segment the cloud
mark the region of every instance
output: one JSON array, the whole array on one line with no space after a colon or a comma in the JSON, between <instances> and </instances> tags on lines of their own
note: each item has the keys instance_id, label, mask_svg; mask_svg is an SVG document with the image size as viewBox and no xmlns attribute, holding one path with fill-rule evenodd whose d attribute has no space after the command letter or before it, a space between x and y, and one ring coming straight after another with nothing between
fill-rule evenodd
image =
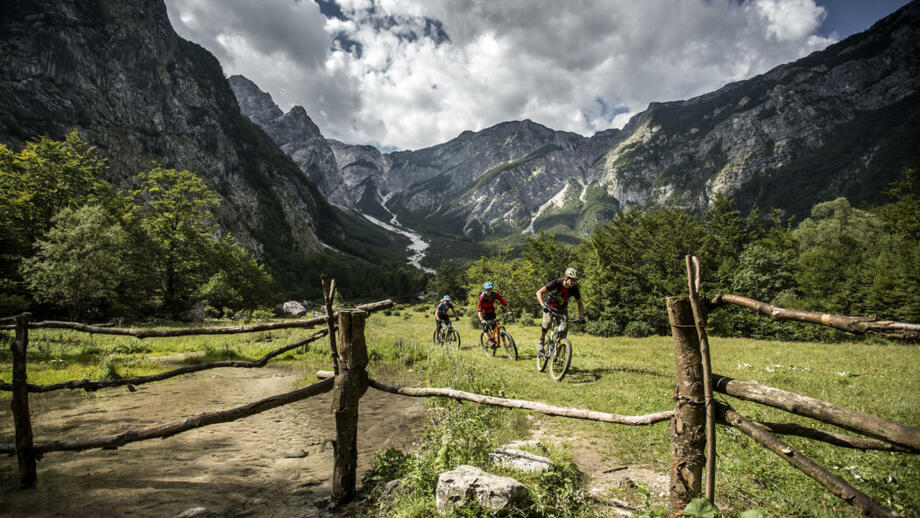
<instances>
[{"instance_id":1,"label":"cloud","mask_svg":"<svg viewBox=\"0 0 920 518\"><path fill-rule=\"evenodd\" d=\"M322 0L323 8L310 0L166 0L176 32L214 52L229 74L242 73L270 93L283 109L302 104L326 136L350 142L415 149L445 142L465 130L479 130L503 121L528 118L553 128L587 134L620 126L652 102L685 99L752 76L825 47L834 41L816 35L826 12L811 0L580 0L564 3L548 0Z\"/></svg>"}]
</instances>

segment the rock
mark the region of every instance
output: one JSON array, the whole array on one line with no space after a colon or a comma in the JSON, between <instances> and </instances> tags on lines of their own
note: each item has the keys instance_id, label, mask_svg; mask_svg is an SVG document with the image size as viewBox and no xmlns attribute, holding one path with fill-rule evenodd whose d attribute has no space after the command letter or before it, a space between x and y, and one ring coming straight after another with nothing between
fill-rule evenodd
<instances>
[{"instance_id":1,"label":"rock","mask_svg":"<svg viewBox=\"0 0 920 518\"><path fill-rule=\"evenodd\" d=\"M381 499L388 499L399 493L403 485L403 481L400 479L390 480L385 486L381 494Z\"/></svg>"},{"instance_id":2,"label":"rock","mask_svg":"<svg viewBox=\"0 0 920 518\"><path fill-rule=\"evenodd\" d=\"M475 501L483 507L497 513L526 507L530 502L530 496L528 490L519 482L513 478L496 476L473 466L461 465L455 470L442 473L439 477L436 492L436 503L438 511L443 514L449 513L453 507L461 507L470 501Z\"/></svg>"},{"instance_id":3,"label":"rock","mask_svg":"<svg viewBox=\"0 0 920 518\"><path fill-rule=\"evenodd\" d=\"M199 507L190 508L177 515L176 518L201 518L209 515L210 514L206 507Z\"/></svg>"},{"instance_id":4,"label":"rock","mask_svg":"<svg viewBox=\"0 0 920 518\"><path fill-rule=\"evenodd\" d=\"M306 313L306 308L300 303L294 300L283 303L282 308L283 312L288 315L295 316L300 316Z\"/></svg>"},{"instance_id":5,"label":"rock","mask_svg":"<svg viewBox=\"0 0 920 518\"><path fill-rule=\"evenodd\" d=\"M546 446L538 439L533 439L531 440L515 441L511 441L500 446L500 448L509 448L518 449L524 447L534 447L546 452L547 450Z\"/></svg>"},{"instance_id":6,"label":"rock","mask_svg":"<svg viewBox=\"0 0 920 518\"><path fill-rule=\"evenodd\" d=\"M530 453L520 450L508 448L498 448L489 453L490 461L495 464L527 472L544 472L549 471L555 468L555 464L548 458Z\"/></svg>"}]
</instances>

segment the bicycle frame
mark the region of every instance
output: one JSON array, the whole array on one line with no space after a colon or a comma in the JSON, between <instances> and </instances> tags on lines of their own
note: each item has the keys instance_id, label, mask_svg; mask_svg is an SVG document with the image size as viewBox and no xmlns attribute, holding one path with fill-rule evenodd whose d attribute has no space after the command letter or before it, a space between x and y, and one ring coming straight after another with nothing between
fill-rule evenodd
<instances>
[{"instance_id":1,"label":"bicycle frame","mask_svg":"<svg viewBox=\"0 0 920 518\"><path fill-rule=\"evenodd\" d=\"M495 319L486 321L487 325L489 326L488 329L489 338L493 340L495 344L498 344L498 339L500 335L500 331L504 329L506 319L512 313L508 310L499 317Z\"/></svg>"}]
</instances>

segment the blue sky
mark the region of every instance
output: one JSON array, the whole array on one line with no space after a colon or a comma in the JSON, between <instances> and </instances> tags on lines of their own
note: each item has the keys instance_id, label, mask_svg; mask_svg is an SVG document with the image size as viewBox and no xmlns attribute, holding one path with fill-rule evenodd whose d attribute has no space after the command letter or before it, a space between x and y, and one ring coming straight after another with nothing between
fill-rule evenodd
<instances>
[{"instance_id":1,"label":"blue sky","mask_svg":"<svg viewBox=\"0 0 920 518\"><path fill-rule=\"evenodd\" d=\"M621 126L653 102L681 100L710 92L730 82L746 79L814 52L868 27L907 2L875 0L568 0L563 10L555 0L213 0L165 0L171 22L180 35L205 47L219 59L226 75L243 74L269 93L283 110L302 105L326 137L388 149L417 149L445 142L466 130L478 131L504 121L529 119L555 129L587 135Z\"/></svg>"},{"instance_id":2,"label":"blue sky","mask_svg":"<svg viewBox=\"0 0 920 518\"><path fill-rule=\"evenodd\" d=\"M821 35L827 37L836 35L841 39L853 34L867 30L875 22L910 2L906 0L818 0L817 4L826 9L827 16L817 32Z\"/></svg>"}]
</instances>

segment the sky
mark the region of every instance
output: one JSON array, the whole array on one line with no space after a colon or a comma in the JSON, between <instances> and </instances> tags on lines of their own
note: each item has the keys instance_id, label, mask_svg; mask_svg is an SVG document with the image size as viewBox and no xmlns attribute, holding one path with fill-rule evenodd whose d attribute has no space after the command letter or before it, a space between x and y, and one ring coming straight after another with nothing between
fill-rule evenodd
<instances>
[{"instance_id":1,"label":"sky","mask_svg":"<svg viewBox=\"0 0 920 518\"><path fill-rule=\"evenodd\" d=\"M466 130L478 131L504 121L529 119L556 130L570 131L587 136L609 128L622 128L632 116L646 109L649 103L688 99L805 56L862 30L909 2L902 0L286 0L165 0L171 23L179 35L203 46L218 58L226 75L242 74L269 93L284 112L302 105L326 137L354 144L371 144L385 151L422 148L446 142Z\"/></svg>"}]
</instances>

